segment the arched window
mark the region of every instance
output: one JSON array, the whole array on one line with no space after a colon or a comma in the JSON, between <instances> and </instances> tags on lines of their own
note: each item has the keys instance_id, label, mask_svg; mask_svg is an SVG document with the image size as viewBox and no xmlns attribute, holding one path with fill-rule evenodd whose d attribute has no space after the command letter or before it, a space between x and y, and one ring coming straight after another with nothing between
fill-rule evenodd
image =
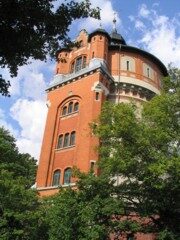
<instances>
[{"instance_id":1,"label":"arched window","mask_svg":"<svg viewBox=\"0 0 180 240\"><path fill-rule=\"evenodd\" d=\"M67 106L64 106L62 110L62 116L66 115L67 113Z\"/></svg>"},{"instance_id":2,"label":"arched window","mask_svg":"<svg viewBox=\"0 0 180 240\"><path fill-rule=\"evenodd\" d=\"M72 62L70 72L71 70L71 74L73 72L77 72L82 69L86 67L86 64L87 60L86 56L81 56L77 58Z\"/></svg>"},{"instance_id":3,"label":"arched window","mask_svg":"<svg viewBox=\"0 0 180 240\"><path fill-rule=\"evenodd\" d=\"M76 72L80 70L82 65L82 57L80 57L76 59L75 68L75 70Z\"/></svg>"},{"instance_id":4,"label":"arched window","mask_svg":"<svg viewBox=\"0 0 180 240\"><path fill-rule=\"evenodd\" d=\"M64 184L66 184L66 185L71 183L71 181L72 169L71 168L67 168L64 172Z\"/></svg>"},{"instance_id":5,"label":"arched window","mask_svg":"<svg viewBox=\"0 0 180 240\"><path fill-rule=\"evenodd\" d=\"M133 57L127 56L122 56L121 59L121 69L125 71L128 71L135 72L135 61Z\"/></svg>"},{"instance_id":6,"label":"arched window","mask_svg":"<svg viewBox=\"0 0 180 240\"><path fill-rule=\"evenodd\" d=\"M67 147L69 144L69 133L66 133L64 137L64 140L63 147Z\"/></svg>"},{"instance_id":7,"label":"arched window","mask_svg":"<svg viewBox=\"0 0 180 240\"><path fill-rule=\"evenodd\" d=\"M99 96L100 96L99 92L96 92L95 95L95 99L98 100L99 100Z\"/></svg>"},{"instance_id":8,"label":"arched window","mask_svg":"<svg viewBox=\"0 0 180 240\"><path fill-rule=\"evenodd\" d=\"M75 145L76 132L74 130L72 133L71 131L70 140L70 144L68 145L72 146Z\"/></svg>"},{"instance_id":9,"label":"arched window","mask_svg":"<svg viewBox=\"0 0 180 240\"><path fill-rule=\"evenodd\" d=\"M147 77L151 79L154 79L154 72L152 68L150 67L152 66L147 65L149 64L143 63L143 74L146 78Z\"/></svg>"},{"instance_id":10,"label":"arched window","mask_svg":"<svg viewBox=\"0 0 180 240\"><path fill-rule=\"evenodd\" d=\"M61 171L60 170L56 170L53 175L52 186L58 186L60 183L60 179Z\"/></svg>"},{"instance_id":11,"label":"arched window","mask_svg":"<svg viewBox=\"0 0 180 240\"><path fill-rule=\"evenodd\" d=\"M63 146L63 135L61 135L63 134L59 135L58 140L57 148L62 148Z\"/></svg>"},{"instance_id":12,"label":"arched window","mask_svg":"<svg viewBox=\"0 0 180 240\"><path fill-rule=\"evenodd\" d=\"M126 68L127 66L127 71L129 71L129 61L126 61L126 66L127 64Z\"/></svg>"},{"instance_id":13,"label":"arched window","mask_svg":"<svg viewBox=\"0 0 180 240\"><path fill-rule=\"evenodd\" d=\"M77 101L74 105L74 112L78 111L79 109L79 103Z\"/></svg>"},{"instance_id":14,"label":"arched window","mask_svg":"<svg viewBox=\"0 0 180 240\"><path fill-rule=\"evenodd\" d=\"M93 171L95 170L95 161L91 161L90 164L90 170Z\"/></svg>"},{"instance_id":15,"label":"arched window","mask_svg":"<svg viewBox=\"0 0 180 240\"><path fill-rule=\"evenodd\" d=\"M73 102L70 102L68 108L68 114L72 113L73 109Z\"/></svg>"},{"instance_id":16,"label":"arched window","mask_svg":"<svg viewBox=\"0 0 180 240\"><path fill-rule=\"evenodd\" d=\"M147 77L150 77L150 70L151 69L147 68Z\"/></svg>"}]
</instances>

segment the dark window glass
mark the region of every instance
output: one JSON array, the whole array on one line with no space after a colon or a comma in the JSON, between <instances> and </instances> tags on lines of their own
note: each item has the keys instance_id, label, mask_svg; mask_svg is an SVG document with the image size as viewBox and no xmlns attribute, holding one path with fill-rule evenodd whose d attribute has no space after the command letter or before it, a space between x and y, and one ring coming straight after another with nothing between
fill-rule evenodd
<instances>
[{"instance_id":1,"label":"dark window glass","mask_svg":"<svg viewBox=\"0 0 180 240\"><path fill-rule=\"evenodd\" d=\"M69 168L65 170L64 173L64 184L70 184L71 182L71 178L72 172L71 168Z\"/></svg>"},{"instance_id":2,"label":"dark window glass","mask_svg":"<svg viewBox=\"0 0 180 240\"><path fill-rule=\"evenodd\" d=\"M86 66L87 59L86 56L80 56L82 57L78 57L71 65L71 72L75 72L74 71L76 72L82 69L83 68L87 67Z\"/></svg>"},{"instance_id":3,"label":"dark window glass","mask_svg":"<svg viewBox=\"0 0 180 240\"><path fill-rule=\"evenodd\" d=\"M95 166L95 162L91 162L90 169L92 171L94 171Z\"/></svg>"},{"instance_id":4,"label":"dark window glass","mask_svg":"<svg viewBox=\"0 0 180 240\"><path fill-rule=\"evenodd\" d=\"M82 67L82 57L80 57L76 59L75 67L75 71L79 71Z\"/></svg>"},{"instance_id":5,"label":"dark window glass","mask_svg":"<svg viewBox=\"0 0 180 240\"><path fill-rule=\"evenodd\" d=\"M71 147L73 145L75 145L75 140L76 134L74 130L71 134L70 139L70 143Z\"/></svg>"},{"instance_id":6,"label":"dark window glass","mask_svg":"<svg viewBox=\"0 0 180 240\"><path fill-rule=\"evenodd\" d=\"M99 92L96 92L95 99L98 100L99 100Z\"/></svg>"},{"instance_id":7,"label":"dark window glass","mask_svg":"<svg viewBox=\"0 0 180 240\"><path fill-rule=\"evenodd\" d=\"M127 71L129 71L129 61L126 62L127 66Z\"/></svg>"},{"instance_id":8,"label":"dark window glass","mask_svg":"<svg viewBox=\"0 0 180 240\"><path fill-rule=\"evenodd\" d=\"M63 135L60 135L58 139L57 149L58 148L62 148L63 142Z\"/></svg>"},{"instance_id":9,"label":"dark window glass","mask_svg":"<svg viewBox=\"0 0 180 240\"><path fill-rule=\"evenodd\" d=\"M150 70L151 69L147 68L147 77L150 77Z\"/></svg>"},{"instance_id":10,"label":"dark window glass","mask_svg":"<svg viewBox=\"0 0 180 240\"><path fill-rule=\"evenodd\" d=\"M92 54L92 58L94 58L94 51Z\"/></svg>"},{"instance_id":11,"label":"dark window glass","mask_svg":"<svg viewBox=\"0 0 180 240\"><path fill-rule=\"evenodd\" d=\"M73 102L70 102L68 108L68 114L71 113L72 113L73 109Z\"/></svg>"},{"instance_id":12,"label":"dark window glass","mask_svg":"<svg viewBox=\"0 0 180 240\"><path fill-rule=\"evenodd\" d=\"M77 101L74 105L74 112L78 111L79 109L79 103Z\"/></svg>"},{"instance_id":13,"label":"dark window glass","mask_svg":"<svg viewBox=\"0 0 180 240\"><path fill-rule=\"evenodd\" d=\"M69 144L69 133L66 133L64 137L64 140L63 147L67 147Z\"/></svg>"},{"instance_id":14,"label":"dark window glass","mask_svg":"<svg viewBox=\"0 0 180 240\"><path fill-rule=\"evenodd\" d=\"M62 113L62 117L63 116L67 114L67 107L65 107L67 106L63 107Z\"/></svg>"},{"instance_id":15,"label":"dark window glass","mask_svg":"<svg viewBox=\"0 0 180 240\"><path fill-rule=\"evenodd\" d=\"M127 236L127 240L134 240L134 236L131 234Z\"/></svg>"},{"instance_id":16,"label":"dark window glass","mask_svg":"<svg viewBox=\"0 0 180 240\"><path fill-rule=\"evenodd\" d=\"M52 187L53 186L58 186L60 182L60 174L61 174L60 170L56 170L53 175Z\"/></svg>"}]
</instances>

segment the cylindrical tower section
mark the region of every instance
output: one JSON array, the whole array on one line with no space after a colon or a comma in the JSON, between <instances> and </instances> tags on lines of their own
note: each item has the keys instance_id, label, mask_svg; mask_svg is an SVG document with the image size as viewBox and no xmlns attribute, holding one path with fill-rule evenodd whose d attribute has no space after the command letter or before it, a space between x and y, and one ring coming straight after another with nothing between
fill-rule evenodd
<instances>
[{"instance_id":1,"label":"cylindrical tower section","mask_svg":"<svg viewBox=\"0 0 180 240\"><path fill-rule=\"evenodd\" d=\"M151 54L143 50L137 48L122 44L111 44L109 47L109 60L111 68L110 70L112 75L114 79L114 84L111 85L111 89L109 99L114 102L128 102L134 100L138 102L149 100L158 93L159 95L162 85L162 78L167 75L167 71L165 67L160 60Z\"/></svg>"},{"instance_id":2,"label":"cylindrical tower section","mask_svg":"<svg viewBox=\"0 0 180 240\"><path fill-rule=\"evenodd\" d=\"M108 47L110 40L109 34L106 31L102 29L97 29L97 30L90 34L88 40L90 44L90 59L101 59L107 63L108 53Z\"/></svg>"}]
</instances>

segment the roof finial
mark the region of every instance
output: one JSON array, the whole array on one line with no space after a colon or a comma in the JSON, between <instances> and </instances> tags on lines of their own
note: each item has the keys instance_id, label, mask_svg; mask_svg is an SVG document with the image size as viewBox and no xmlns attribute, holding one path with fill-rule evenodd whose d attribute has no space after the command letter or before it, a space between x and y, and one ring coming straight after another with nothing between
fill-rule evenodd
<instances>
[{"instance_id":1,"label":"roof finial","mask_svg":"<svg viewBox=\"0 0 180 240\"><path fill-rule=\"evenodd\" d=\"M113 32L117 33L116 24L116 13L114 12L113 25Z\"/></svg>"}]
</instances>

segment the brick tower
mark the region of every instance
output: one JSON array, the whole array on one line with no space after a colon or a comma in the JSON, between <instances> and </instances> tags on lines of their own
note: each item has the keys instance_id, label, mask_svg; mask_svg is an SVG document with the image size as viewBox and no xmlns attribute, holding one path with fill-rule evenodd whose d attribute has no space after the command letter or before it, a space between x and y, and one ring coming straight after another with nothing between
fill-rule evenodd
<instances>
[{"instance_id":1,"label":"brick tower","mask_svg":"<svg viewBox=\"0 0 180 240\"><path fill-rule=\"evenodd\" d=\"M83 29L79 34L76 40L79 44L71 50L64 48L58 51L56 73L53 80L47 90L47 100L48 112L37 175L37 188L41 196L55 194L58 190L59 185L64 186L75 184L75 180L71 176L73 165L82 171L87 172L96 165L98 158L95 148L98 144L98 139L92 135L89 125L93 120L97 118L101 111L102 105L105 100L112 101L116 103L121 101L128 102L134 99L138 105L144 101L151 99L155 94L159 94L161 87L161 81L162 77L167 75L167 70L160 60L151 54L143 50L127 45L124 39L114 28L111 34L102 29L98 29L89 34Z\"/></svg>"}]
</instances>

